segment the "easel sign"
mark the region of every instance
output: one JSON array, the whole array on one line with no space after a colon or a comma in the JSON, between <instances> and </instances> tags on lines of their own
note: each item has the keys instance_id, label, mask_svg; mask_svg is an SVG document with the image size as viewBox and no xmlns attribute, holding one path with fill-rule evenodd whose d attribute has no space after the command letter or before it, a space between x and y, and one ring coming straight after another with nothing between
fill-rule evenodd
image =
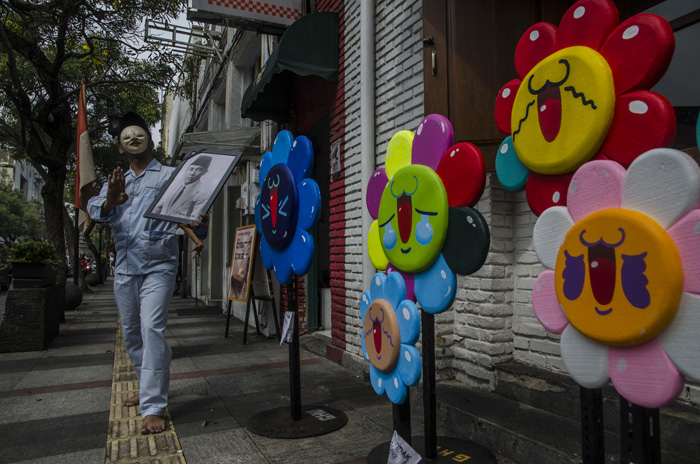
<instances>
[{"instance_id":1,"label":"easel sign","mask_svg":"<svg viewBox=\"0 0 700 464\"><path fill-rule=\"evenodd\" d=\"M252 259L255 252L256 237L255 224L237 228L234 241L234 246L231 261L231 268L230 281L228 295L228 300L247 302L250 297L250 289L252 269Z\"/></svg>"}]
</instances>

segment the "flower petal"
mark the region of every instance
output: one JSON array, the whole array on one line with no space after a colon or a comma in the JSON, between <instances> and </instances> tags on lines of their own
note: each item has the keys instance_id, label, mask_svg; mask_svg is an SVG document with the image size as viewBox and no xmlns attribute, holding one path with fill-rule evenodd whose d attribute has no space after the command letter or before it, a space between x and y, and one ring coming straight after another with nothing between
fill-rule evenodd
<instances>
[{"instance_id":1,"label":"flower petal","mask_svg":"<svg viewBox=\"0 0 700 464\"><path fill-rule=\"evenodd\" d=\"M360 303L360 316L361 324L363 323L365 318L366 312L373 300L370 290L367 290L363 292Z\"/></svg>"},{"instance_id":2,"label":"flower petal","mask_svg":"<svg viewBox=\"0 0 700 464\"><path fill-rule=\"evenodd\" d=\"M623 182L627 171L618 163L613 161L595 160L585 164L576 171L570 183L567 198L568 210L573 220L577 222L595 211L611 208L620 208Z\"/></svg>"},{"instance_id":3,"label":"flower petal","mask_svg":"<svg viewBox=\"0 0 700 464\"><path fill-rule=\"evenodd\" d=\"M370 380L373 388L378 395L383 395L385 392L387 384L389 380L389 376L375 368L373 365L370 365Z\"/></svg>"},{"instance_id":4,"label":"flower petal","mask_svg":"<svg viewBox=\"0 0 700 464\"><path fill-rule=\"evenodd\" d=\"M600 150L610 158L624 165L628 165L641 154L651 149L671 146L675 137L677 125L674 109L670 102L661 95L648 91L638 91L616 97L615 110L612 124L610 128L606 139Z\"/></svg>"},{"instance_id":5,"label":"flower petal","mask_svg":"<svg viewBox=\"0 0 700 464\"><path fill-rule=\"evenodd\" d=\"M263 231L262 232L261 215L260 206L261 198L261 194L258 194L256 198L255 204L255 208L254 217L256 228L258 233L262 235Z\"/></svg>"},{"instance_id":6,"label":"flower petal","mask_svg":"<svg viewBox=\"0 0 700 464\"><path fill-rule=\"evenodd\" d=\"M275 274L280 284L285 285L291 282L294 275L292 271L292 267L289 261L289 257L288 248L281 252L268 246L271 257L272 265L271 267ZM261 256L265 255L261 247ZM265 258L263 256L263 262L265 262Z\"/></svg>"},{"instance_id":7,"label":"flower petal","mask_svg":"<svg viewBox=\"0 0 700 464\"><path fill-rule=\"evenodd\" d=\"M566 205L569 185L570 181L573 176L573 172L565 174L555 175L545 175L534 172L530 172L527 180L526 189L526 193L528 204L532 212L537 216L541 215L547 208Z\"/></svg>"},{"instance_id":8,"label":"flower petal","mask_svg":"<svg viewBox=\"0 0 700 464\"><path fill-rule=\"evenodd\" d=\"M381 167L376 170L371 177L367 185L366 196L366 204L371 217L376 220L378 217L378 213L382 195L388 182L388 177L385 168Z\"/></svg>"},{"instance_id":9,"label":"flower petal","mask_svg":"<svg viewBox=\"0 0 700 464\"><path fill-rule=\"evenodd\" d=\"M530 171L522 162L517 155L512 141L512 137L508 136L501 144L498 150L495 162L497 177L500 183L505 189L515 192L523 190L527 182Z\"/></svg>"},{"instance_id":10,"label":"flower petal","mask_svg":"<svg viewBox=\"0 0 700 464\"><path fill-rule=\"evenodd\" d=\"M675 38L672 28L666 20L659 16L651 14L638 14L625 21L616 28L602 47L600 51L609 64L614 76L616 94L621 95L633 90L649 89L658 82L665 72L671 60L675 46Z\"/></svg>"},{"instance_id":11,"label":"flower petal","mask_svg":"<svg viewBox=\"0 0 700 464\"><path fill-rule=\"evenodd\" d=\"M681 299L678 310L673 320L665 330L658 336L658 340L670 358L679 370L689 378L696 382L700 381L700 296L684 293Z\"/></svg>"},{"instance_id":12,"label":"flower petal","mask_svg":"<svg viewBox=\"0 0 700 464\"><path fill-rule=\"evenodd\" d=\"M309 271L313 262L314 252L314 242L312 236L307 232L297 227L295 235L291 243L286 252L293 272L297 275L306 275Z\"/></svg>"},{"instance_id":13,"label":"flower petal","mask_svg":"<svg viewBox=\"0 0 700 464\"><path fill-rule=\"evenodd\" d=\"M406 345L402 343L401 348L400 357L396 369L401 379L406 386L411 387L418 385L422 373L421 358L418 349L412 345Z\"/></svg>"},{"instance_id":14,"label":"flower petal","mask_svg":"<svg viewBox=\"0 0 700 464\"><path fill-rule=\"evenodd\" d=\"M481 152L475 145L465 142L460 142L449 148L444 154L436 171L442 181L447 193L448 203L450 207L463 206L474 206L480 199L485 187L486 173L484 158Z\"/></svg>"},{"instance_id":15,"label":"flower petal","mask_svg":"<svg viewBox=\"0 0 700 464\"><path fill-rule=\"evenodd\" d=\"M387 276L390 273L395 272L399 273L402 277L404 281L406 288L406 294L405 298L408 300L415 301L415 280L414 278L415 274L411 273L407 273L400 270L396 268L389 262L386 267L386 272Z\"/></svg>"},{"instance_id":16,"label":"flower petal","mask_svg":"<svg viewBox=\"0 0 700 464\"><path fill-rule=\"evenodd\" d=\"M666 231L669 234L676 246L682 261L684 282L683 291L700 295L700 260L698 255L700 252L700 209L694 209Z\"/></svg>"},{"instance_id":17,"label":"flower petal","mask_svg":"<svg viewBox=\"0 0 700 464\"><path fill-rule=\"evenodd\" d=\"M490 245L490 232L487 222L478 210L468 207L449 208L449 218L446 238L442 251L442 255L450 269L455 273L463 275L469 275L479 270L483 265L487 257Z\"/></svg>"},{"instance_id":18,"label":"flower petal","mask_svg":"<svg viewBox=\"0 0 700 464\"><path fill-rule=\"evenodd\" d=\"M389 262L388 258L381 244L380 229L378 224L378 220L374 220L369 230L367 246L368 254L371 262L374 267L379 270L385 270Z\"/></svg>"},{"instance_id":19,"label":"flower petal","mask_svg":"<svg viewBox=\"0 0 700 464\"><path fill-rule=\"evenodd\" d=\"M667 228L696 206L700 193L700 167L689 155L677 150L662 148L648 151L636 159L630 166L624 182L622 204L623 208L631 209L646 214L658 222L662 227Z\"/></svg>"},{"instance_id":20,"label":"flower petal","mask_svg":"<svg viewBox=\"0 0 700 464\"><path fill-rule=\"evenodd\" d=\"M371 362L369 357L367 353L365 342L365 337L363 332L363 328L360 334L362 352L364 357L366 361ZM364 322L364 313L360 321ZM366 307L365 309L365 314L366 312Z\"/></svg>"},{"instance_id":21,"label":"flower petal","mask_svg":"<svg viewBox=\"0 0 700 464\"><path fill-rule=\"evenodd\" d=\"M573 46L585 46L598 51L609 35L619 23L619 13L614 3L608 0L582 0L577 2L567 10L560 23L557 35L557 46L561 49Z\"/></svg>"},{"instance_id":22,"label":"flower petal","mask_svg":"<svg viewBox=\"0 0 700 464\"><path fill-rule=\"evenodd\" d=\"M383 299L387 301L395 311L401 302L405 300L405 284L401 275L397 273L393 273L386 275L379 273L377 274L385 277L385 281L383 289L384 291Z\"/></svg>"},{"instance_id":23,"label":"flower petal","mask_svg":"<svg viewBox=\"0 0 700 464\"><path fill-rule=\"evenodd\" d=\"M321 208L321 196L320 189L317 183L312 179L306 178L299 185L299 192L298 221L297 226L308 231L316 227L320 216Z\"/></svg>"},{"instance_id":24,"label":"flower petal","mask_svg":"<svg viewBox=\"0 0 700 464\"><path fill-rule=\"evenodd\" d=\"M495 105L495 120L497 128L505 135L509 135L511 132L511 122L512 110L515 98L515 97L522 82L520 79L514 79L503 86L498 94Z\"/></svg>"},{"instance_id":25,"label":"flower petal","mask_svg":"<svg viewBox=\"0 0 700 464\"><path fill-rule=\"evenodd\" d=\"M569 322L561 307L557 297L555 283L555 272L550 270L545 270L538 276L533 287L532 299L533 309L538 320L549 332L561 334L567 326Z\"/></svg>"},{"instance_id":26,"label":"flower petal","mask_svg":"<svg viewBox=\"0 0 700 464\"><path fill-rule=\"evenodd\" d=\"M387 380L385 388L388 397L392 403L397 404L403 404L407 396L407 388L404 384L397 370L394 369Z\"/></svg>"},{"instance_id":27,"label":"flower petal","mask_svg":"<svg viewBox=\"0 0 700 464\"><path fill-rule=\"evenodd\" d=\"M399 305L396 312L401 338L401 343L414 345L417 342L420 334L420 313L415 303L409 300L403 300Z\"/></svg>"},{"instance_id":28,"label":"flower petal","mask_svg":"<svg viewBox=\"0 0 700 464\"><path fill-rule=\"evenodd\" d=\"M439 313L449 309L456 295L456 277L447 264L442 254L440 255L430 268L420 273L415 274L415 295L418 303L424 311L433 314Z\"/></svg>"},{"instance_id":29,"label":"flower petal","mask_svg":"<svg viewBox=\"0 0 700 464\"><path fill-rule=\"evenodd\" d=\"M533 232L533 242L534 250L540 262L548 269L555 269L557 256L560 248L564 241L565 235L574 224L574 222L565 207L552 207L543 212L536 223Z\"/></svg>"},{"instance_id":30,"label":"flower petal","mask_svg":"<svg viewBox=\"0 0 700 464\"><path fill-rule=\"evenodd\" d=\"M276 137L273 146L273 150L270 152L266 152L261 161L259 173L259 179L265 179L271 167L276 164L281 163L286 163L288 158L291 147L294 140L293 136L290 131L280 131Z\"/></svg>"},{"instance_id":31,"label":"flower petal","mask_svg":"<svg viewBox=\"0 0 700 464\"><path fill-rule=\"evenodd\" d=\"M676 368L665 352L658 340L654 339L646 343L632 347L610 347L610 377L618 392L626 399L631 402L646 408L659 408L673 401L681 393L684 383L684 378Z\"/></svg>"},{"instance_id":32,"label":"flower petal","mask_svg":"<svg viewBox=\"0 0 700 464\"><path fill-rule=\"evenodd\" d=\"M313 165L313 146L309 138L305 136L299 136L294 140L288 157L287 164L294 177L295 181L298 183L307 177Z\"/></svg>"},{"instance_id":33,"label":"flower petal","mask_svg":"<svg viewBox=\"0 0 700 464\"><path fill-rule=\"evenodd\" d=\"M522 36L517 45L515 53L515 66L518 76L523 80L532 68L542 60L559 49L555 45L555 39L557 32L557 27L550 23L544 22L533 24Z\"/></svg>"},{"instance_id":34,"label":"flower petal","mask_svg":"<svg viewBox=\"0 0 700 464\"><path fill-rule=\"evenodd\" d=\"M404 130L394 134L389 142L386 153L385 164L386 174L389 179L393 178L394 174L400 169L405 166L411 164L411 153L414 135L411 131Z\"/></svg>"},{"instance_id":35,"label":"flower petal","mask_svg":"<svg viewBox=\"0 0 700 464\"><path fill-rule=\"evenodd\" d=\"M413 142L411 163L424 165L436 170L444 154L453 143L453 129L449 120L444 116L437 114L432 114L424 118L417 128Z\"/></svg>"},{"instance_id":36,"label":"flower petal","mask_svg":"<svg viewBox=\"0 0 700 464\"><path fill-rule=\"evenodd\" d=\"M599 388L603 386L607 383L609 372L608 346L588 338L583 335L579 332L570 324L564 331L561 337L561 354L562 360L567 370L574 380L580 385L586 388Z\"/></svg>"}]
</instances>

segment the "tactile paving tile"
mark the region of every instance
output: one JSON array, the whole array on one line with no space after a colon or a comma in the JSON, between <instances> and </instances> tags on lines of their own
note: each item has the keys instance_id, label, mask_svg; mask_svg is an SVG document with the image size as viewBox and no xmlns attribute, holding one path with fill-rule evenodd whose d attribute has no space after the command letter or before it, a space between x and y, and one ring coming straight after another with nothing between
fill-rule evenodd
<instances>
[{"instance_id":1,"label":"tactile paving tile","mask_svg":"<svg viewBox=\"0 0 700 464\"><path fill-rule=\"evenodd\" d=\"M106 464L135 464L142 463L157 464L186 464L184 456L171 419L166 409L167 430L158 434L144 435L140 433L142 421L139 406L129 407L121 406L125 399L138 393L138 381L132 364L126 352L121 331L121 326L117 323L117 329L110 409L110 413L106 451Z\"/></svg>"}]
</instances>

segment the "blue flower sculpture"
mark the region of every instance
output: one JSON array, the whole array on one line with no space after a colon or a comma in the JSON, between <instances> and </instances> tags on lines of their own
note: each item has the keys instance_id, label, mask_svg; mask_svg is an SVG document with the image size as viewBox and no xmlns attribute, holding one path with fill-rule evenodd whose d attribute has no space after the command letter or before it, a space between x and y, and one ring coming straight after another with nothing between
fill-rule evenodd
<instances>
[{"instance_id":1,"label":"blue flower sculpture","mask_svg":"<svg viewBox=\"0 0 700 464\"><path fill-rule=\"evenodd\" d=\"M256 229L261 233L261 259L266 269L273 269L279 282L283 284L289 283L294 275L305 275L310 269L314 253L314 243L309 231L315 227L320 216L321 200L320 189L315 181L307 177L313 166L313 150L311 141L306 136L300 136L295 139L289 131L281 131L276 138L271 152L266 152L262 159L259 173L261 192L256 201L255 212Z\"/></svg>"},{"instance_id":2,"label":"blue flower sculpture","mask_svg":"<svg viewBox=\"0 0 700 464\"><path fill-rule=\"evenodd\" d=\"M365 359L370 362L370 379L375 392L380 395L386 393L393 404L402 404L407 396L407 388L418 385L422 372L420 355L415 345L420 335L420 315L416 304L410 300L406 300L406 286L400 273L393 272L387 275L379 272L373 276L370 290L364 292L361 299L360 316L364 324L362 335L362 348Z\"/></svg>"}]
</instances>

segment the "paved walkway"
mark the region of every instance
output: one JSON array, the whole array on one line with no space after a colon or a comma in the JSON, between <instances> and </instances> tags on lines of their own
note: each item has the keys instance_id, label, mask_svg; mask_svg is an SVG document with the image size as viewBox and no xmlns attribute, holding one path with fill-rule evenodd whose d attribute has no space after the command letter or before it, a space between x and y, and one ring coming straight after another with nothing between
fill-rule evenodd
<instances>
[{"instance_id":1,"label":"paved walkway","mask_svg":"<svg viewBox=\"0 0 700 464\"><path fill-rule=\"evenodd\" d=\"M139 462L190 463L310 463L354 464L366 462L366 456L378 444L390 439L392 432L391 406L387 399L375 395L368 381L322 357L301 349L302 403L324 405L345 412L349 422L338 431L318 437L292 440L265 438L249 432L245 423L257 413L289 405L289 377L287 345L249 333L247 346L242 345L242 324L232 319L229 338L224 338L225 316L190 299L173 298L167 335L173 350L169 413L171 425L167 433L146 437L139 434L140 420L137 407L125 408L120 406L121 399L135 388L135 379L118 334L117 315L111 282L94 288L77 310L68 312L59 334L46 351L0 354L0 463L132 463Z\"/></svg>"}]
</instances>

